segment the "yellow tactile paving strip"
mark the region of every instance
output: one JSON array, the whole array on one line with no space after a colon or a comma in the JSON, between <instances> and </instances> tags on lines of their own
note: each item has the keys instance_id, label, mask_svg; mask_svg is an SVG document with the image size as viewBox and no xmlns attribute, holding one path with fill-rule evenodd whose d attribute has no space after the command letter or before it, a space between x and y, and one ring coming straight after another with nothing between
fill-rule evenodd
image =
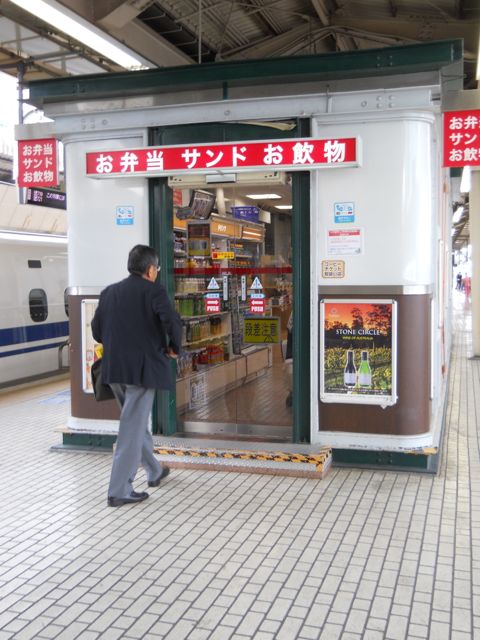
<instances>
[{"instance_id":1,"label":"yellow tactile paving strip","mask_svg":"<svg viewBox=\"0 0 480 640\"><path fill-rule=\"evenodd\" d=\"M190 459L188 464L190 468L195 459L206 458L210 461L215 460L220 464L214 468L226 470L242 470L252 473L275 473L289 475L298 475L291 467L282 469L282 463L297 463L304 468L298 470L301 476L311 474L315 477L322 477L330 466L332 459L332 452L330 448L324 448L316 454L306 454L275 451L233 450L166 447L157 446L153 449L157 455L174 457L180 461ZM237 460L273 463L268 466L247 466L225 465L226 461L231 462ZM166 465L177 466L175 459L168 461Z\"/></svg>"}]
</instances>

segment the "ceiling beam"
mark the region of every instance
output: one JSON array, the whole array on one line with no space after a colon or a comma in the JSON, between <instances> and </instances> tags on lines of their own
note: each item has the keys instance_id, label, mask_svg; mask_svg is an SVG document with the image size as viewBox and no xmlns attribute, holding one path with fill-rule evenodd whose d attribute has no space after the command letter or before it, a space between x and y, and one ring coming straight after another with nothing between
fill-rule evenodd
<instances>
[{"instance_id":1,"label":"ceiling beam","mask_svg":"<svg viewBox=\"0 0 480 640\"><path fill-rule=\"evenodd\" d=\"M255 0L243 0L243 3L249 7L258 10L254 13L248 15L253 15L256 20L266 29L270 35L277 35L281 32L272 24L262 7L256 4ZM248 14L248 8L246 13Z\"/></svg>"},{"instance_id":2,"label":"ceiling beam","mask_svg":"<svg viewBox=\"0 0 480 640\"><path fill-rule=\"evenodd\" d=\"M388 2L390 10L391 15L395 18L397 14L398 10L398 7L395 1L393 0L388 0Z\"/></svg>"},{"instance_id":3,"label":"ceiling beam","mask_svg":"<svg viewBox=\"0 0 480 640\"><path fill-rule=\"evenodd\" d=\"M330 17L327 9L325 5L324 0L310 0L323 26L328 26L330 23Z\"/></svg>"},{"instance_id":4,"label":"ceiling beam","mask_svg":"<svg viewBox=\"0 0 480 640\"><path fill-rule=\"evenodd\" d=\"M322 26L330 26L332 22L331 16L327 6L325 0L311 0L313 6L318 16ZM340 51L348 51L357 49L355 42L351 39L341 34L331 34L335 42L336 49Z\"/></svg>"}]
</instances>

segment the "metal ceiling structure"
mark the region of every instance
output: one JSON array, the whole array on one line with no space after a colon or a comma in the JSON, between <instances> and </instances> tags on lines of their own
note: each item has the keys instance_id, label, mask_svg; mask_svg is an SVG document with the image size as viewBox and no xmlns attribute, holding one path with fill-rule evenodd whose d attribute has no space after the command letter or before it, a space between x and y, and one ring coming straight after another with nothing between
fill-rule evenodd
<instances>
[{"instance_id":1,"label":"metal ceiling structure","mask_svg":"<svg viewBox=\"0 0 480 640\"><path fill-rule=\"evenodd\" d=\"M150 62L152 67L163 67L219 61L258 59L306 54L357 50L459 38L464 39L465 88L476 88L475 72L479 38L480 3L476 0L59 0L55 4L70 10L79 17L111 36ZM43 21L41 16L26 11L10 0L0 0L0 69L17 76L17 65L23 63L25 80L122 70L119 66ZM34 0L29 0L33 8L38 4Z\"/></svg>"},{"instance_id":2,"label":"metal ceiling structure","mask_svg":"<svg viewBox=\"0 0 480 640\"><path fill-rule=\"evenodd\" d=\"M148 67L172 67L230 61L244 61L319 53L335 53L459 38L464 40L464 89L477 88L476 74L480 27L480 2L476 0L45 0L48 4L65 9L115 40L148 62ZM0 0L0 70L25 81L70 76L125 71L119 65L42 19L41 10L34 14L21 8L12 0ZM468 229L468 206L464 218L458 226L454 244L463 243ZM38 7L37 0L29 0L29 7Z\"/></svg>"}]
</instances>

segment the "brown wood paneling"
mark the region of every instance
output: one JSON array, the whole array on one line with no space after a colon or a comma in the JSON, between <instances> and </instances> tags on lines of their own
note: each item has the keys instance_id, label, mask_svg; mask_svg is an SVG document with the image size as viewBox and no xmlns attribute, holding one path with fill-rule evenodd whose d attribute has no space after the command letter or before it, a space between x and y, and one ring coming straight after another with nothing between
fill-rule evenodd
<instances>
[{"instance_id":1,"label":"brown wood paneling","mask_svg":"<svg viewBox=\"0 0 480 640\"><path fill-rule=\"evenodd\" d=\"M429 430L431 413L430 389L431 295L397 295L387 296L383 295L374 297L397 300L397 390L398 400L394 406L383 409L379 406L332 403L320 403L320 430L373 434L408 435L422 434ZM355 295L355 298L371 298L372 296ZM352 297L346 296L336 296L340 299Z\"/></svg>"}]
</instances>

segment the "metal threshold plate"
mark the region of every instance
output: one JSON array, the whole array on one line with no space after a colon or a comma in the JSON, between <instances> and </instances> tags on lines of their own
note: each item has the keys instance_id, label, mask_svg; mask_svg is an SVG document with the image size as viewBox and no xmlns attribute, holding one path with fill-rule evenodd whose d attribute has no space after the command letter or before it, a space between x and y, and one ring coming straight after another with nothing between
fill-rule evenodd
<instances>
[{"instance_id":1,"label":"metal threshold plate","mask_svg":"<svg viewBox=\"0 0 480 640\"><path fill-rule=\"evenodd\" d=\"M197 434L202 435L207 434L213 436L223 436L256 437L268 438L278 440L291 441L292 437L292 426L286 426L264 425L248 424L226 423L219 423L199 421L187 421L178 426L178 432L182 434L189 435Z\"/></svg>"}]
</instances>

